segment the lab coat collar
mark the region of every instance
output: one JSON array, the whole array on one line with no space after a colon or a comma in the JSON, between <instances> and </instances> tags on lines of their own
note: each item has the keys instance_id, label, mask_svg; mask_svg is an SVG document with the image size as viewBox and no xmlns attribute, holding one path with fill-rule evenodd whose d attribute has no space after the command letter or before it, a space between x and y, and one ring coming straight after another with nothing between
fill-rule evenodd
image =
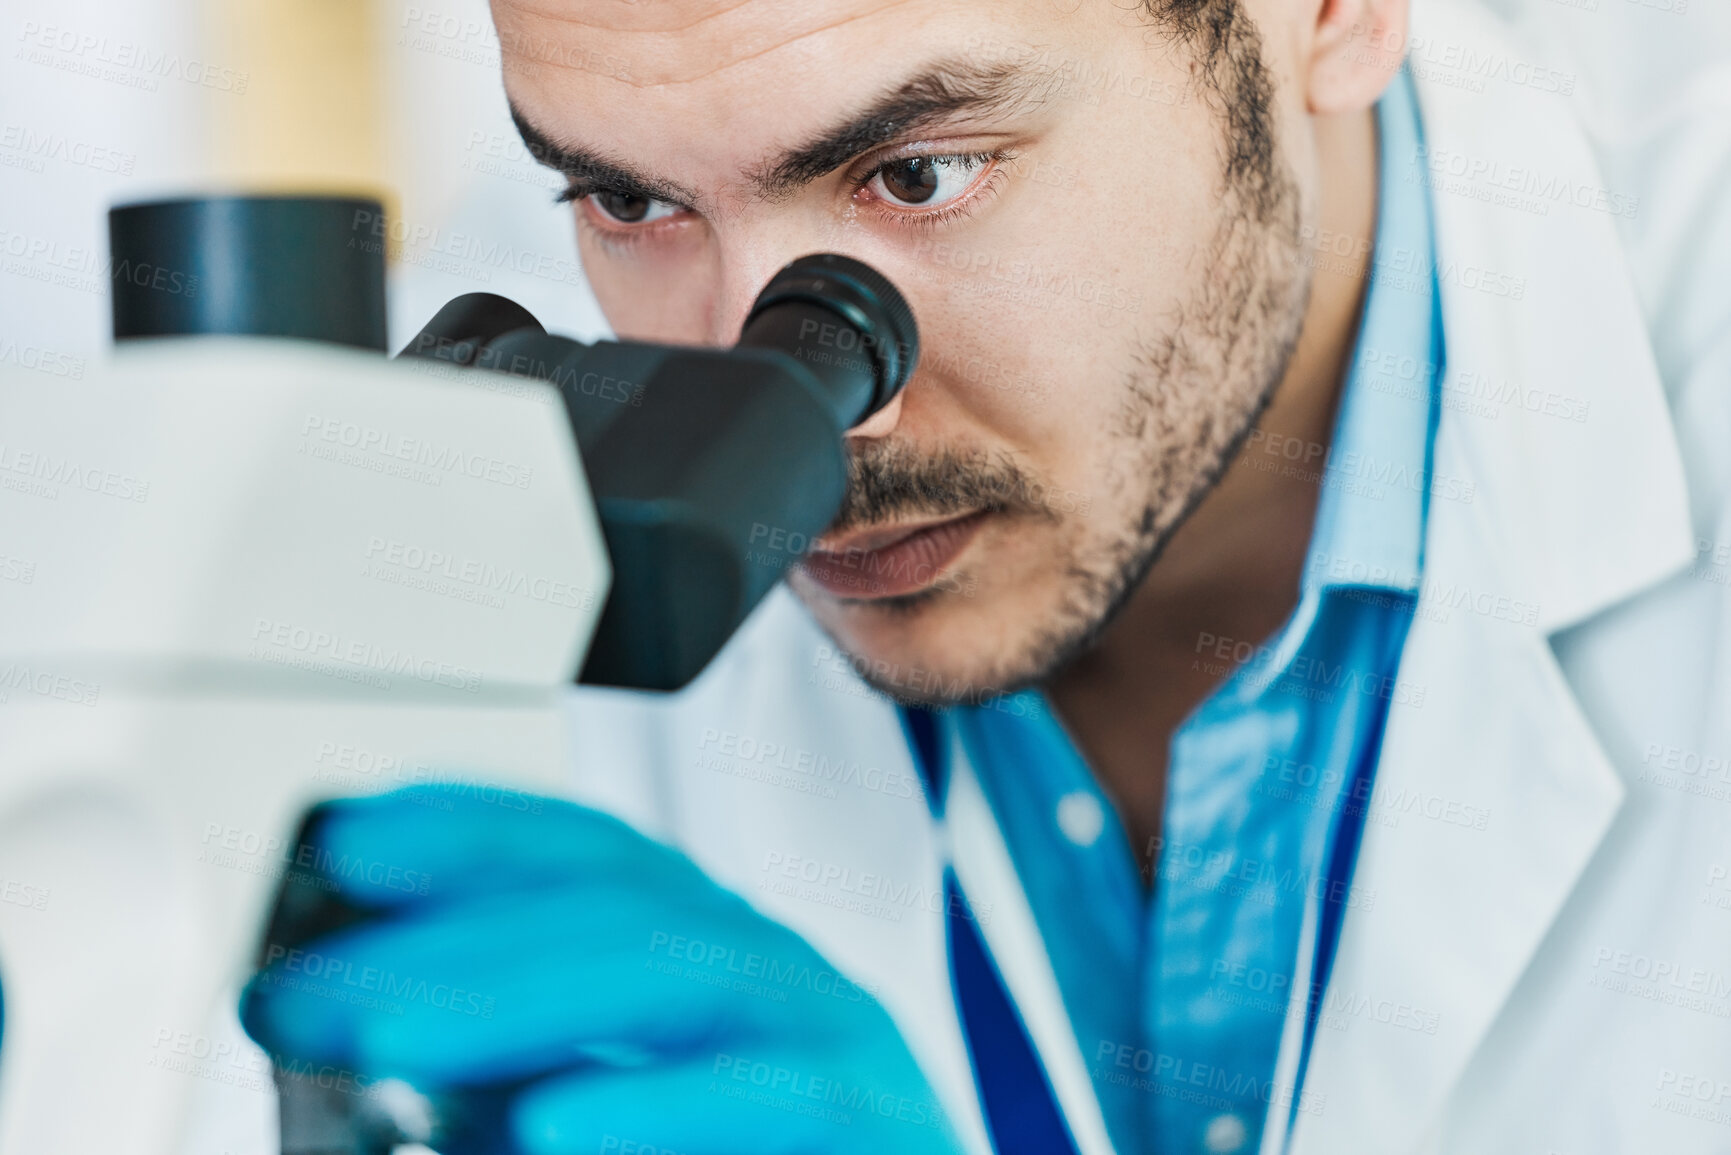
<instances>
[{"instance_id":1,"label":"lab coat collar","mask_svg":"<svg viewBox=\"0 0 1731 1155\"><path fill-rule=\"evenodd\" d=\"M949 747L943 824L952 864L990 953L1037 1053L1079 1155L1116 1155L1092 1080L1101 1072L1091 1069L1074 1033L1042 934L990 804L978 780L956 726L943 727Z\"/></svg>"},{"instance_id":2,"label":"lab coat collar","mask_svg":"<svg viewBox=\"0 0 1731 1155\"><path fill-rule=\"evenodd\" d=\"M1409 173L1432 188L1447 365L1421 595L1402 661L1348 910L1305 1090L1316 1110L1300 1113L1291 1150L1301 1155L1410 1152L1422 1142L1618 812L1624 790L1551 652L1549 637L1647 589L1688 563L1692 548L1684 477L1675 434L1612 216L1628 203L1605 186L1564 96L1514 84L1515 69L1476 69L1473 62L1526 59L1485 11L1452 0L1418 0L1413 15L1413 65L1428 143Z\"/></svg>"},{"instance_id":3,"label":"lab coat collar","mask_svg":"<svg viewBox=\"0 0 1731 1155\"><path fill-rule=\"evenodd\" d=\"M1410 69L1402 69L1378 103L1378 189L1373 260L1357 340L1328 451L1302 585L1306 601L1325 584L1348 584L1411 593L1417 590L1421 568L1428 456L1432 436L1434 372L1440 355L1434 284L1435 244L1428 189L1407 178L1415 148L1424 140ZM1282 656L1293 657L1304 630L1288 630ZM1412 380L1401 380L1399 370L1410 367Z\"/></svg>"}]
</instances>

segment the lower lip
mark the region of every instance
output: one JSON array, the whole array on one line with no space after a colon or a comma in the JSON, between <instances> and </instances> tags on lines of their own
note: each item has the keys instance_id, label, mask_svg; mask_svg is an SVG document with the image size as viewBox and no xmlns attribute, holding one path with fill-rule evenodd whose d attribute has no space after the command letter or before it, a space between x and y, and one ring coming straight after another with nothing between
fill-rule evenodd
<instances>
[{"instance_id":1,"label":"lower lip","mask_svg":"<svg viewBox=\"0 0 1731 1155\"><path fill-rule=\"evenodd\" d=\"M987 515L978 513L923 529L880 549L833 554L813 553L802 560L801 567L819 586L838 598L860 600L890 598L914 593L933 585L942 575L945 567L968 545Z\"/></svg>"}]
</instances>

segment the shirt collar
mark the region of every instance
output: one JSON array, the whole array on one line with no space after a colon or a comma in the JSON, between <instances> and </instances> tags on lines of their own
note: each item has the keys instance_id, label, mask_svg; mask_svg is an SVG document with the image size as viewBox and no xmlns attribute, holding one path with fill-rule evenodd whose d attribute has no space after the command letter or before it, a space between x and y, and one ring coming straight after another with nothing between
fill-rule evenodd
<instances>
[{"instance_id":1,"label":"shirt collar","mask_svg":"<svg viewBox=\"0 0 1731 1155\"><path fill-rule=\"evenodd\" d=\"M1380 168L1378 214L1369 285L1357 344L1341 400L1303 579L1305 592L1335 585L1367 586L1407 592L1417 592L1429 491L1429 458L1435 423L1434 393L1441 376L1442 351L1434 274L1434 237L1428 192L1401 160L1412 157L1422 141L1422 129L1411 77L1404 67L1377 105Z\"/></svg>"}]
</instances>

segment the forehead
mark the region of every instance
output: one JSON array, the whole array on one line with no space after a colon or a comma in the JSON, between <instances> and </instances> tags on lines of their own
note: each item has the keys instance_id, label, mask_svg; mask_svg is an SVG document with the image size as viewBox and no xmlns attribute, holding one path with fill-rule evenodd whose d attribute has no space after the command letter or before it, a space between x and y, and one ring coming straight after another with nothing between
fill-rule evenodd
<instances>
[{"instance_id":1,"label":"forehead","mask_svg":"<svg viewBox=\"0 0 1731 1155\"><path fill-rule=\"evenodd\" d=\"M747 164L856 112L936 58L1049 72L1084 66L1086 48L1100 36L1083 3L1066 16L1049 0L749 0L731 3L697 0L494 0L493 11L503 52L506 89L515 105L531 122L562 142L576 143L695 184L715 187Z\"/></svg>"}]
</instances>

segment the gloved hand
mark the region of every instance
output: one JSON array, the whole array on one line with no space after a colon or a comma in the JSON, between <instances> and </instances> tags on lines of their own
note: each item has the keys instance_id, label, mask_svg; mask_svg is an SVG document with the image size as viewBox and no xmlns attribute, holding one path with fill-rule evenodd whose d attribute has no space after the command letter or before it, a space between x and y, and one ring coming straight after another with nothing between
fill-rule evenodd
<instances>
[{"instance_id":1,"label":"gloved hand","mask_svg":"<svg viewBox=\"0 0 1731 1155\"><path fill-rule=\"evenodd\" d=\"M682 1155L774 1155L781 1152L937 1155L960 1150L935 1099L885 1010L795 934L715 884L688 859L606 815L571 804L508 794L487 802L468 790L424 788L321 807L296 862L313 864L341 900L365 912L365 919L297 950L277 950L243 995L241 1018L250 1036L274 1054L407 1081L425 1093L452 1092L471 1131L449 1146L542 1154L655 1150Z\"/></svg>"}]
</instances>

